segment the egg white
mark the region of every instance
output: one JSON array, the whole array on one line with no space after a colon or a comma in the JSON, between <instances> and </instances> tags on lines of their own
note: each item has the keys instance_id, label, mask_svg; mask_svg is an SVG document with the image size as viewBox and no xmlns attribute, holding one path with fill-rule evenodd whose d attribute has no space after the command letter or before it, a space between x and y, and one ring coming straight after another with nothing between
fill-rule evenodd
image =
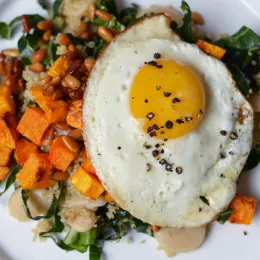
<instances>
[{"instance_id":1,"label":"egg white","mask_svg":"<svg viewBox=\"0 0 260 260\"><path fill-rule=\"evenodd\" d=\"M142 21L115 38L95 64L91 72L85 94L83 110L84 128L83 132L86 148L99 177L106 188L121 207L127 210L136 217L148 223L160 226L177 227L195 227L203 225L209 222L217 215L226 208L236 193L236 182L246 160L251 147L253 122L253 114L250 105L237 89L231 75L223 63L203 53L194 45L184 42L169 28L168 19L163 15L155 15ZM152 60L154 53L161 53L163 59L174 59L192 69L200 78L204 84L206 96L206 110L203 120L195 130L177 139L172 139L165 142L156 138L152 138L143 131L139 122L132 117L129 103L130 87L135 75L144 62ZM175 171L167 172L152 155L152 151L157 143L163 144L164 154L163 158L174 163L174 168L180 165L183 169L183 173L179 176ZM243 124L238 123L237 116L240 107L248 112ZM230 132L236 132L238 136L237 140L230 140ZM144 143L152 145L152 149L144 149ZM146 166L148 162L151 166L151 171L147 172ZM227 132L226 137L220 134L221 129ZM226 159L220 159L220 153L226 154Z\"/></svg>"}]
</instances>

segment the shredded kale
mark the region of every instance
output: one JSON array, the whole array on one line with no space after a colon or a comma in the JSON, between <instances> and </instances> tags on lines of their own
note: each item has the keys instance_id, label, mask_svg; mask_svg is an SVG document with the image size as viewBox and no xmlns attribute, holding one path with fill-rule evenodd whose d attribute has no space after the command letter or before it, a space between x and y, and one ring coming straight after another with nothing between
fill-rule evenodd
<instances>
[{"instance_id":1,"label":"shredded kale","mask_svg":"<svg viewBox=\"0 0 260 260\"><path fill-rule=\"evenodd\" d=\"M63 1L64 0L55 0L53 4L53 13L54 17L57 16L61 15L60 14L60 7Z\"/></svg>"},{"instance_id":2,"label":"shredded kale","mask_svg":"<svg viewBox=\"0 0 260 260\"><path fill-rule=\"evenodd\" d=\"M98 0L96 4L97 8L108 12L116 16L117 16L117 7L115 1L116 0Z\"/></svg>"},{"instance_id":3,"label":"shredded kale","mask_svg":"<svg viewBox=\"0 0 260 260\"><path fill-rule=\"evenodd\" d=\"M38 0L38 3L44 10L48 10L49 8L48 2L44 0Z\"/></svg>"},{"instance_id":4,"label":"shredded kale","mask_svg":"<svg viewBox=\"0 0 260 260\"><path fill-rule=\"evenodd\" d=\"M102 248L101 248L94 244L91 244L89 247L89 260L100 260L102 252Z\"/></svg>"},{"instance_id":5,"label":"shredded kale","mask_svg":"<svg viewBox=\"0 0 260 260\"><path fill-rule=\"evenodd\" d=\"M249 82L244 73L240 70L238 66L234 64L231 65L231 70L233 77L237 83L238 86L243 93L243 94L248 95L250 87L248 82Z\"/></svg>"},{"instance_id":6,"label":"shredded kale","mask_svg":"<svg viewBox=\"0 0 260 260\"><path fill-rule=\"evenodd\" d=\"M0 193L0 197L8 190L11 185L15 182L17 173L21 170L21 167L18 167L14 168L8 177L6 183L5 182L5 187L3 191L1 192Z\"/></svg>"},{"instance_id":7,"label":"shredded kale","mask_svg":"<svg viewBox=\"0 0 260 260\"><path fill-rule=\"evenodd\" d=\"M228 209L221 213L218 218L217 220L220 224L224 224L229 218L232 214L234 212L235 212L233 209L229 208Z\"/></svg>"},{"instance_id":8,"label":"shredded kale","mask_svg":"<svg viewBox=\"0 0 260 260\"><path fill-rule=\"evenodd\" d=\"M132 6L121 10L120 14L119 15L119 19L122 24L127 27L127 26L131 25L131 24L136 22L136 17L139 7L137 4L132 4Z\"/></svg>"},{"instance_id":9,"label":"shredded kale","mask_svg":"<svg viewBox=\"0 0 260 260\"><path fill-rule=\"evenodd\" d=\"M58 44L54 44L54 43L50 41L48 44L49 45L44 45L40 48L43 48L47 50L47 54L43 62L43 64L47 65L51 65L58 57L57 53L56 55Z\"/></svg>"}]
</instances>

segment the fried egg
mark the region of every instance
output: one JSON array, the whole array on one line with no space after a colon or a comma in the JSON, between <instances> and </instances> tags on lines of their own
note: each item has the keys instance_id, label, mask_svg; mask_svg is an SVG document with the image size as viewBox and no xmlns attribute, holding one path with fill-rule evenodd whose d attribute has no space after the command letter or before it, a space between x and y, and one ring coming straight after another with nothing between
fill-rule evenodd
<instances>
[{"instance_id":1,"label":"fried egg","mask_svg":"<svg viewBox=\"0 0 260 260\"><path fill-rule=\"evenodd\" d=\"M201 226L210 222L222 211L226 209L236 192L236 182L246 160L251 147L253 122L252 108L237 88L231 74L222 62L204 53L195 45L182 41L179 36L170 29L168 18L163 13L146 18L118 35L104 51L95 64L88 79L88 86L85 92L83 112L85 145L97 173L104 186L120 206L142 221L155 225L178 228L185 227L189 228Z\"/></svg>"}]
</instances>

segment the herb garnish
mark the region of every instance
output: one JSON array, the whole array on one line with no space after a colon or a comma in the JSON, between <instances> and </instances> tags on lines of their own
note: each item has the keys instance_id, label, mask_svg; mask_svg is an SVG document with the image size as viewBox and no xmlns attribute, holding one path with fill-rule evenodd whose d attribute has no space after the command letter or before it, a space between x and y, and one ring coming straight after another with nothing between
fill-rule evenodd
<instances>
[{"instance_id":1,"label":"herb garnish","mask_svg":"<svg viewBox=\"0 0 260 260\"><path fill-rule=\"evenodd\" d=\"M210 206L209 200L204 196L200 196L200 198L203 202L209 206Z\"/></svg>"},{"instance_id":2,"label":"herb garnish","mask_svg":"<svg viewBox=\"0 0 260 260\"><path fill-rule=\"evenodd\" d=\"M11 185L15 182L17 173L21 170L21 167L18 167L14 168L8 177L6 183L5 182L5 187L3 191L1 192L0 193L0 197L8 190Z\"/></svg>"},{"instance_id":3,"label":"herb garnish","mask_svg":"<svg viewBox=\"0 0 260 260\"><path fill-rule=\"evenodd\" d=\"M234 212L235 212L233 209L229 208L228 209L221 213L220 214L217 220L220 224L224 224L229 218L232 214Z\"/></svg>"}]
</instances>

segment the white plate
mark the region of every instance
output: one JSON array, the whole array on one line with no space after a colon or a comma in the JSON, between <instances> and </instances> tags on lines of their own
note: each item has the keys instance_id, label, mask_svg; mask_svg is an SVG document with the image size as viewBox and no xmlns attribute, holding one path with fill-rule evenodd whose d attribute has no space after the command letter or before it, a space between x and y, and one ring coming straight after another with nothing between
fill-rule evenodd
<instances>
[{"instance_id":1,"label":"white plate","mask_svg":"<svg viewBox=\"0 0 260 260\"><path fill-rule=\"evenodd\" d=\"M210 224L207 237L202 247L193 252L176 256L175 260L228 260L260 260L260 248L259 244L260 230L260 208L258 204L255 218L250 226L238 225L234 225L227 223L223 226L217 223ZM32 229L36 223L20 223L9 216L7 208L7 202L11 192L0 198L0 259L5 260L44 260L48 259L63 260L87 259L87 254L81 254L77 252L71 252L67 253L56 247L52 241L47 241L46 243L32 242ZM206 20L205 30L216 35L223 33L233 33L239 29L242 25L247 25L260 34L260 0L187 0L192 9L201 13ZM156 250L157 244L154 239L144 235L132 233L131 235L134 241L131 245L127 243L127 237L123 239L120 243L106 243L104 249L105 260L128 260L132 259L153 260L164 260L168 259L164 253ZM0 0L0 20L9 21L16 16L25 13L37 13L42 15L47 14L37 4L37 0ZM242 194L255 197L260 201L260 166L249 174L244 174L240 181L238 191ZM151 4L172 4L176 7L180 6L180 0L140 0L135 2L145 7ZM0 49L15 47L19 35L16 35L13 41L0 40ZM124 0L119 2L122 7L134 1ZM244 235L245 230L249 235ZM145 243L140 242L145 239Z\"/></svg>"}]
</instances>

